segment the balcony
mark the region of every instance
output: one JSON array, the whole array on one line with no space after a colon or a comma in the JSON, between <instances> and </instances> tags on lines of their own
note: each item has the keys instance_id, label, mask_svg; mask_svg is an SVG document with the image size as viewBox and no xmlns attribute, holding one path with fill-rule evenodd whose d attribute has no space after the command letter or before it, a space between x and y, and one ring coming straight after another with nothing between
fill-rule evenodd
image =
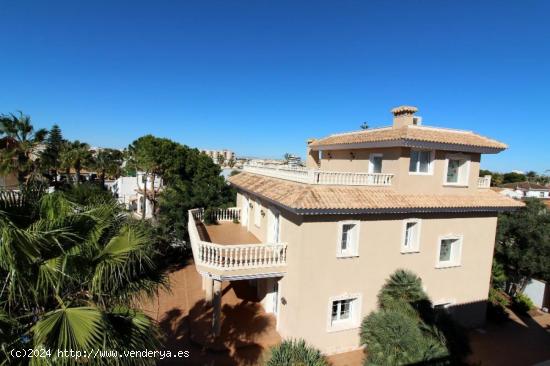
<instances>
[{"instance_id":1,"label":"balcony","mask_svg":"<svg viewBox=\"0 0 550 366\"><path fill-rule=\"evenodd\" d=\"M482 189L486 189L490 188L491 182L491 175L486 175L486 176L478 178L478 188Z\"/></svg>"},{"instance_id":2,"label":"balcony","mask_svg":"<svg viewBox=\"0 0 550 366\"><path fill-rule=\"evenodd\" d=\"M218 224L205 225L203 221L205 213L203 209L197 209L189 210L188 228L194 260L198 271L203 275L219 280L231 280L276 277L282 276L286 270L287 245L283 243L263 243L238 222L240 218L240 208L229 208L216 210L211 217Z\"/></svg>"},{"instance_id":3,"label":"balcony","mask_svg":"<svg viewBox=\"0 0 550 366\"><path fill-rule=\"evenodd\" d=\"M368 186L391 186L394 174L353 172L341 172L317 170L300 167L295 167L272 165L252 165L244 165L243 170L246 172L297 182L309 184L330 185L345 185Z\"/></svg>"}]
</instances>

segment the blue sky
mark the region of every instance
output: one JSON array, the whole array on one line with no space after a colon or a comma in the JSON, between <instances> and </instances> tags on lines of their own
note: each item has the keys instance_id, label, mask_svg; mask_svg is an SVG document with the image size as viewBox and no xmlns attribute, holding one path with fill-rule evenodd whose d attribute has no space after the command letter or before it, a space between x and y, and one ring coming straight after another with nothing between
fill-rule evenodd
<instances>
[{"instance_id":1,"label":"blue sky","mask_svg":"<svg viewBox=\"0 0 550 366\"><path fill-rule=\"evenodd\" d=\"M336 1L226 1L46 1L0 0L0 81L0 113L21 110L31 115L36 125L46 127L58 122L67 138L84 140L93 145L123 147L139 136L148 133L167 137L194 147L234 149L239 155L280 157L286 152L304 155L306 138L357 129L364 120L373 128L391 123L390 108L402 104L418 105L425 124L473 130L509 143L507 152L483 157L482 167L498 170L550 170L548 143L550 95L550 44L549 1L452 1L448 0Z\"/></svg>"}]
</instances>

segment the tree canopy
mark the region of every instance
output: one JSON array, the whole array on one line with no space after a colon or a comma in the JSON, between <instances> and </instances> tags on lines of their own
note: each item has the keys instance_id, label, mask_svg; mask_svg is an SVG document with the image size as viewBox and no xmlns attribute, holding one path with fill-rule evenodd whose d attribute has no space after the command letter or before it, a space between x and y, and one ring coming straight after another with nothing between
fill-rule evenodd
<instances>
[{"instance_id":1,"label":"tree canopy","mask_svg":"<svg viewBox=\"0 0 550 366\"><path fill-rule=\"evenodd\" d=\"M504 213L499 216L495 250L495 259L504 271L507 279L505 289L509 294L514 295L524 289L530 279L534 278L550 282L550 214L541 200L534 198L525 199L526 207L513 212Z\"/></svg>"}]
</instances>

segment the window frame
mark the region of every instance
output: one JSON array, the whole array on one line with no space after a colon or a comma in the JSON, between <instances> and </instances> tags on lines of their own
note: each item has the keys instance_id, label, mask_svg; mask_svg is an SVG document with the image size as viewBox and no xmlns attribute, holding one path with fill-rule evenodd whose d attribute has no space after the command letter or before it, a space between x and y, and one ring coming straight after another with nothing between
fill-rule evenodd
<instances>
[{"instance_id":1,"label":"window frame","mask_svg":"<svg viewBox=\"0 0 550 366\"><path fill-rule=\"evenodd\" d=\"M437 247L436 265L435 267L439 269L446 268L458 267L462 266L462 261L463 239L463 235L451 234L447 234L438 238ZM440 261L441 248L441 244L443 240L456 240L458 246L458 250L451 247L451 256L449 261Z\"/></svg>"},{"instance_id":2,"label":"window frame","mask_svg":"<svg viewBox=\"0 0 550 366\"><path fill-rule=\"evenodd\" d=\"M360 224L360 220L345 220L338 222L337 238L336 243L336 254L337 258L344 258L359 257L359 248ZM351 247L349 238L347 244L347 248L344 252L341 247L342 241L343 229L344 225L354 225L354 240Z\"/></svg>"},{"instance_id":3,"label":"window frame","mask_svg":"<svg viewBox=\"0 0 550 366\"><path fill-rule=\"evenodd\" d=\"M420 253L420 242L421 230L422 220L419 218L411 218L403 220L402 229L401 252L402 254L409 253ZM417 225L415 241L410 248L405 247L407 224L414 223Z\"/></svg>"},{"instance_id":4,"label":"window frame","mask_svg":"<svg viewBox=\"0 0 550 366\"><path fill-rule=\"evenodd\" d=\"M421 175L428 176L433 175L434 170L435 156L435 151L436 150L411 148L410 151L408 168L407 168L409 175ZM419 171L420 165L420 160L418 160L417 165L417 170L413 171L410 171L410 161L412 157L412 152L429 152L430 154L430 159L428 168L428 172L421 172Z\"/></svg>"},{"instance_id":5,"label":"window frame","mask_svg":"<svg viewBox=\"0 0 550 366\"><path fill-rule=\"evenodd\" d=\"M369 153L369 158L368 173L373 174L383 174L383 153L371 153L370 155ZM374 170L374 158L378 158L377 157L381 158L381 160L380 173L375 173Z\"/></svg>"},{"instance_id":6,"label":"window frame","mask_svg":"<svg viewBox=\"0 0 550 366\"><path fill-rule=\"evenodd\" d=\"M450 154L446 155L443 176L443 186L460 187L469 187L470 176L471 164L471 157L472 156L460 153L458 154ZM464 169L464 176L466 176L461 178L460 167L458 173L459 174L458 179L456 183L450 182L447 181L448 170L449 160L464 160L466 165Z\"/></svg>"},{"instance_id":7,"label":"window frame","mask_svg":"<svg viewBox=\"0 0 550 366\"><path fill-rule=\"evenodd\" d=\"M327 332L335 332L359 328L361 323L362 303L362 295L359 293L350 294L347 293L335 296L329 298L327 312ZM332 311L333 303L337 301L344 301L346 300L350 300L350 305L349 318L343 320L339 319L334 321L332 319Z\"/></svg>"}]
</instances>

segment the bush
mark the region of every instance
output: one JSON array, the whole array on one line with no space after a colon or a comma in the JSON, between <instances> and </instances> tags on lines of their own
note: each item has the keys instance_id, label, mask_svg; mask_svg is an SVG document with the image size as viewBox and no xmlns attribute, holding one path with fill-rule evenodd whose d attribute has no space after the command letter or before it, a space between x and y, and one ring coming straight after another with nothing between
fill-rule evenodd
<instances>
[{"instance_id":1,"label":"bush","mask_svg":"<svg viewBox=\"0 0 550 366\"><path fill-rule=\"evenodd\" d=\"M531 310L535 308L535 306L530 298L525 295L520 293L513 298L512 302L512 306L513 310L519 313L524 314Z\"/></svg>"},{"instance_id":2,"label":"bush","mask_svg":"<svg viewBox=\"0 0 550 366\"><path fill-rule=\"evenodd\" d=\"M510 301L507 295L501 291L497 289L492 288L489 290L489 294L487 310L487 317L491 320L497 322L502 322L508 319L508 314L505 309L510 305Z\"/></svg>"},{"instance_id":3,"label":"bush","mask_svg":"<svg viewBox=\"0 0 550 366\"><path fill-rule=\"evenodd\" d=\"M420 327L417 319L407 313L392 309L372 313L364 319L361 328L361 342L367 345L365 365L396 365L413 364L445 358L449 356L448 350L437 335L437 330Z\"/></svg>"},{"instance_id":4,"label":"bush","mask_svg":"<svg viewBox=\"0 0 550 366\"><path fill-rule=\"evenodd\" d=\"M299 365L308 366L329 366L329 363L319 350L307 345L304 340L286 340L271 349L268 361L264 364L267 366L295 366Z\"/></svg>"}]
</instances>

